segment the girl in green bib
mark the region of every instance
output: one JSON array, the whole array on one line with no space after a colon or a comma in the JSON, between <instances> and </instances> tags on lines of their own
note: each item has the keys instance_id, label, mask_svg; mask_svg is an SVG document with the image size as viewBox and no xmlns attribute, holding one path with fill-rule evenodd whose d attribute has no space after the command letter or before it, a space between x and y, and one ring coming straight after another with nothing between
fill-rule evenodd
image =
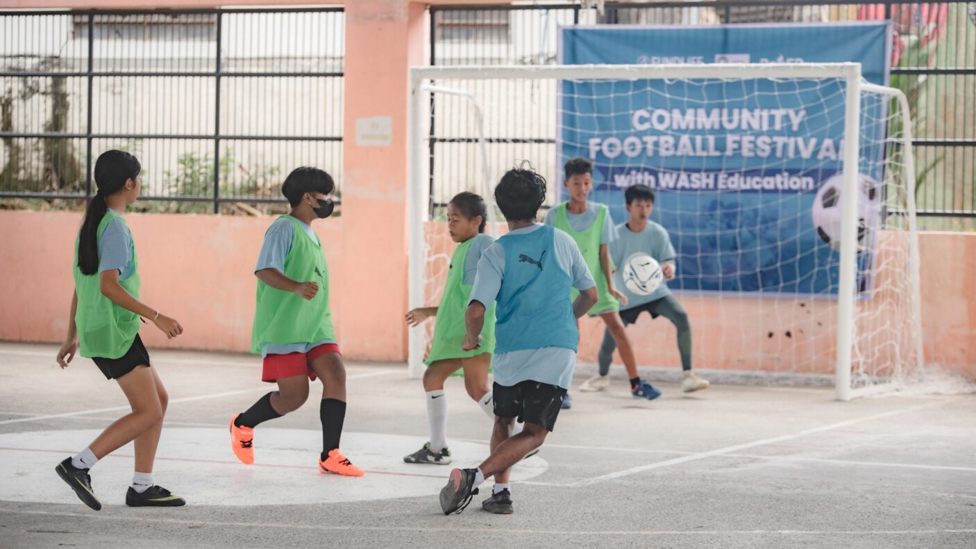
<instances>
[{"instance_id":1,"label":"girl in green bib","mask_svg":"<svg viewBox=\"0 0 976 549\"><path fill-rule=\"evenodd\" d=\"M345 371L331 317L329 302L329 274L320 239L310 226L313 220L329 217L334 212L334 204L330 197L336 188L328 172L312 167L300 167L291 172L282 184L282 192L292 207L290 214L279 217L267 230L254 274L257 278L256 309L252 330L252 352L263 356L262 381L276 383L279 389L266 394L245 411L230 418L231 449L243 464L254 463L254 428L259 424L297 410L309 397L309 381L319 378L323 384L320 413L323 435L323 448L317 459L319 471L349 476L361 476L365 473L344 457L339 447L346 409Z\"/></svg>"},{"instance_id":2,"label":"girl in green bib","mask_svg":"<svg viewBox=\"0 0 976 549\"><path fill-rule=\"evenodd\" d=\"M405 463L432 464L448 464L452 462L446 439L447 407L444 385L446 378L463 369L465 386L468 394L490 418L494 420L492 397L488 382L489 367L494 346L494 308L489 309L481 335L482 341L479 348L471 351L462 351L462 343L466 332L464 316L479 261L484 250L494 242L493 237L484 234L487 216L486 204L480 195L468 192L463 192L452 198L447 208L449 235L458 244L453 253L442 297L439 306L417 308L407 312L406 321L414 328L428 318L436 316L434 333L425 361L427 368L423 377L423 384L426 394L427 411L430 440L419 450L404 457Z\"/></svg>"},{"instance_id":3,"label":"girl in green bib","mask_svg":"<svg viewBox=\"0 0 976 549\"><path fill-rule=\"evenodd\" d=\"M141 165L134 156L123 151L111 150L100 155L95 164L94 177L98 192L90 201L76 242L74 268L75 291L72 297L67 336L57 355L57 363L65 369L77 353L92 360L107 378L116 380L129 402L132 412L115 421L78 455L66 459L56 466L56 472L91 509L100 510L102 506L93 491L89 471L96 462L130 441L134 442L135 470L133 482L126 495L126 504L130 506L182 506L186 501L154 483L152 475L155 456L168 399L167 393L138 334L142 319L150 319L169 339L180 335L183 327L175 320L139 301L140 280L138 273L138 261L130 231L122 214L139 196Z\"/></svg>"}]
</instances>

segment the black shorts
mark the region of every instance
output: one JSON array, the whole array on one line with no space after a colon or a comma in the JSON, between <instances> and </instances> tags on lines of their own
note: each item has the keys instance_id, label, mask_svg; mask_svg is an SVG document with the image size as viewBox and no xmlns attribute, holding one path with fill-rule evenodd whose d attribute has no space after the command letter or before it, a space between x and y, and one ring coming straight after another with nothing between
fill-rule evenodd
<instances>
[{"instance_id":1,"label":"black shorts","mask_svg":"<svg viewBox=\"0 0 976 549\"><path fill-rule=\"evenodd\" d=\"M521 422L530 422L542 426L549 431L553 431L554 426L567 390L558 386L527 380L512 386L504 386L493 382L493 398L494 414L499 417L508 418L516 418Z\"/></svg>"},{"instance_id":2,"label":"black shorts","mask_svg":"<svg viewBox=\"0 0 976 549\"><path fill-rule=\"evenodd\" d=\"M127 352L121 357L114 359L95 357L91 358L108 380L117 379L127 374L139 366L150 367L150 359L149 354L140 338L137 334L132 344Z\"/></svg>"},{"instance_id":3,"label":"black shorts","mask_svg":"<svg viewBox=\"0 0 976 549\"><path fill-rule=\"evenodd\" d=\"M649 313L653 319L657 318L660 314L657 309L667 300L674 299L671 295L667 295L661 298L636 307L631 308L619 311L619 315L625 326L635 323L640 314L645 311Z\"/></svg>"}]
</instances>

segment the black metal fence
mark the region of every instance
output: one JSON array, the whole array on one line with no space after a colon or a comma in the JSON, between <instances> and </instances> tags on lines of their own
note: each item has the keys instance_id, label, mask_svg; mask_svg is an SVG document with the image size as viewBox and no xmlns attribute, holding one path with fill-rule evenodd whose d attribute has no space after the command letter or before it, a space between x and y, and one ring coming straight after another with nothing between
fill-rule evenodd
<instances>
[{"instance_id":1,"label":"black metal fence","mask_svg":"<svg viewBox=\"0 0 976 549\"><path fill-rule=\"evenodd\" d=\"M603 15L572 3L560 4L508 6L453 6L431 7L430 64L435 65L470 64L556 64L558 26L588 24L710 25L726 23L892 21L896 41L891 67L891 85L906 91L914 119L918 212L920 216L976 219L976 3L957 1L928 3L888 0L870 4L826 0L781 2L747 1L722 2L664 2L648 4L606 3ZM510 111L511 123L494 120L496 128L519 126L517 133L487 135L492 166L519 158L529 158L550 177L554 175L555 127L548 112L555 111L555 94L534 94L532 109L522 112ZM430 126L431 194L434 207L465 186L467 176L459 162L445 163L443 158L475 157L470 151L475 136L462 134L471 124L455 124L438 118L438 103L434 101ZM931 219L930 226L944 226ZM507 93L503 87L491 93Z\"/></svg>"},{"instance_id":2,"label":"black metal fence","mask_svg":"<svg viewBox=\"0 0 976 549\"><path fill-rule=\"evenodd\" d=\"M79 201L93 194L92 164L102 150L119 147L134 153L143 163L143 207L154 211L227 212L252 209L254 204L281 203L280 182L293 167L312 163L333 173L341 190L344 34L344 15L341 8L300 8L292 9L220 9L172 11L0 11L0 199L56 198Z\"/></svg>"}]
</instances>

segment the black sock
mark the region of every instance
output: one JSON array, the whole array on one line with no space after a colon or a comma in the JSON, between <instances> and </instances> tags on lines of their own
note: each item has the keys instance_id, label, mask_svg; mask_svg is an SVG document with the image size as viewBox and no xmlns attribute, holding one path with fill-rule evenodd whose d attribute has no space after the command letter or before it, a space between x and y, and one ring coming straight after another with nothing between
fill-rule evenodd
<instances>
[{"instance_id":1,"label":"black sock","mask_svg":"<svg viewBox=\"0 0 976 549\"><path fill-rule=\"evenodd\" d=\"M632 390L637 388L640 384L641 382L641 378L639 377L635 377L630 379L630 385Z\"/></svg>"},{"instance_id":2,"label":"black sock","mask_svg":"<svg viewBox=\"0 0 976 549\"><path fill-rule=\"evenodd\" d=\"M265 421L281 417L281 414L274 410L271 404L271 397L272 393L269 392L252 405L248 410L239 415L234 422L235 426L252 428Z\"/></svg>"},{"instance_id":3,"label":"black sock","mask_svg":"<svg viewBox=\"0 0 976 549\"><path fill-rule=\"evenodd\" d=\"M331 398L321 400L320 407L320 417L322 425L323 435L323 450L321 456L322 461L326 459L330 451L339 448L340 441L346 409L346 402Z\"/></svg>"}]
</instances>

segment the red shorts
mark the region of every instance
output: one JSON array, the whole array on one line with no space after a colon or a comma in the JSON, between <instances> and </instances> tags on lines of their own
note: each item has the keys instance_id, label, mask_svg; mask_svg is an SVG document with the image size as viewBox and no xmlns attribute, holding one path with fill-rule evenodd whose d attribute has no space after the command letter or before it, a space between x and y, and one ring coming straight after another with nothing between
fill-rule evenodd
<instances>
[{"instance_id":1,"label":"red shorts","mask_svg":"<svg viewBox=\"0 0 976 549\"><path fill-rule=\"evenodd\" d=\"M269 354L263 360L263 366L262 381L269 382L274 382L281 378L303 375L307 375L310 380L315 380L316 376L311 366L312 360L329 353L341 354L338 345L330 343L317 346L306 353L297 352L286 354Z\"/></svg>"}]
</instances>

